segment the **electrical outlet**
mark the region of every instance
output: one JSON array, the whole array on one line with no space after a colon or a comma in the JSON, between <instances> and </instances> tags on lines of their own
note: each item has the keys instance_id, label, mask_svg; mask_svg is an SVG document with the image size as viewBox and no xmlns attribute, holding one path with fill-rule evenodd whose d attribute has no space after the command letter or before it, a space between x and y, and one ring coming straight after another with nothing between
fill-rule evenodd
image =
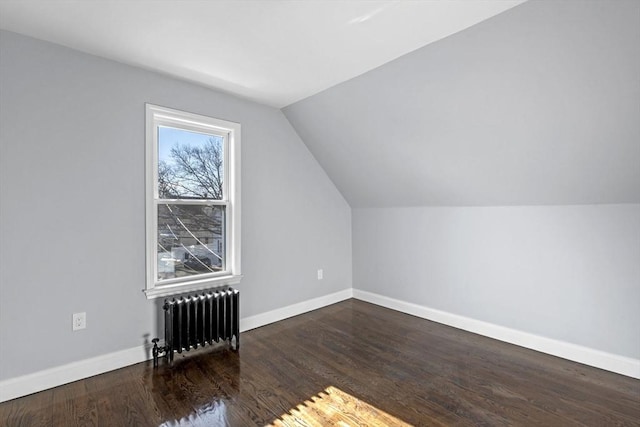
<instances>
[{"instance_id":1,"label":"electrical outlet","mask_svg":"<svg viewBox=\"0 0 640 427\"><path fill-rule=\"evenodd\" d=\"M318 280L322 280L323 278L323 269L318 269L317 272L317 276Z\"/></svg>"},{"instance_id":2,"label":"electrical outlet","mask_svg":"<svg viewBox=\"0 0 640 427\"><path fill-rule=\"evenodd\" d=\"M83 313L74 313L73 316L73 320L72 327L73 331L81 330L86 328L86 312L81 312Z\"/></svg>"}]
</instances>

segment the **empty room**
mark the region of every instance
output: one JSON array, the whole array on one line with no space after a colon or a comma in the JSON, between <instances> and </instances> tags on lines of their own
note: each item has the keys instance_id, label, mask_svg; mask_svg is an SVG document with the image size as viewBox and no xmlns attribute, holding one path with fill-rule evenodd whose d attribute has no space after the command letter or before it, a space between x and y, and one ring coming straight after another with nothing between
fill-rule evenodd
<instances>
[{"instance_id":1,"label":"empty room","mask_svg":"<svg viewBox=\"0 0 640 427\"><path fill-rule=\"evenodd\" d=\"M640 426L640 0L97 0L0 0L0 426Z\"/></svg>"}]
</instances>

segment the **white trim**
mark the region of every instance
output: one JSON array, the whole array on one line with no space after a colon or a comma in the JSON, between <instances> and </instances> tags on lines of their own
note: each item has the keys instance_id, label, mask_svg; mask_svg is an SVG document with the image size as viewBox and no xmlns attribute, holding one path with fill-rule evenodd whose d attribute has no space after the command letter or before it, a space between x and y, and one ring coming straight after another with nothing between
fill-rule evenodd
<instances>
[{"instance_id":1,"label":"white trim","mask_svg":"<svg viewBox=\"0 0 640 427\"><path fill-rule=\"evenodd\" d=\"M240 320L240 331L242 332L263 326L311 311L352 298L352 289L350 288L335 293L308 300L246 318Z\"/></svg>"},{"instance_id":2,"label":"white trim","mask_svg":"<svg viewBox=\"0 0 640 427\"><path fill-rule=\"evenodd\" d=\"M640 379L640 360L604 352L523 332L399 300L373 293L351 288L239 320L241 332L256 328L317 309L351 298L355 298L364 301L461 329L545 353L635 378ZM9 400L138 363L151 360L150 344L115 352L67 364L18 377L0 381L0 403Z\"/></svg>"},{"instance_id":3,"label":"white trim","mask_svg":"<svg viewBox=\"0 0 640 427\"><path fill-rule=\"evenodd\" d=\"M152 359L150 344L99 356L36 372L22 376L0 381L0 402L6 401L48 389L124 367ZM352 297L352 288L298 303L240 320L241 332L256 328L348 299Z\"/></svg>"},{"instance_id":4,"label":"white trim","mask_svg":"<svg viewBox=\"0 0 640 427\"><path fill-rule=\"evenodd\" d=\"M27 375L0 381L0 402L2 402L79 380L148 360L152 357L150 349L152 345L146 345L118 351L36 372Z\"/></svg>"},{"instance_id":5,"label":"white trim","mask_svg":"<svg viewBox=\"0 0 640 427\"><path fill-rule=\"evenodd\" d=\"M241 175L240 166L241 154L241 125L238 123L145 103L145 184L146 198L145 202L146 212L146 283L144 291L148 299L197 290L238 283L242 277L241 270L241 187L240 183ZM224 271L212 274L200 274L193 277L184 277L161 281L157 280L158 263L157 252L157 211L159 203L175 203L179 204L225 206L225 254ZM159 199L157 178L158 172L158 126L166 126L220 136L224 141L224 172L222 200L196 200L192 201L163 199Z\"/></svg>"},{"instance_id":6,"label":"white trim","mask_svg":"<svg viewBox=\"0 0 640 427\"><path fill-rule=\"evenodd\" d=\"M237 276L229 275L216 277L210 277L205 279L186 282L181 282L160 286L156 286L152 289L143 291L148 299L176 295L189 292L205 290L228 285L234 285L240 283L242 275Z\"/></svg>"},{"instance_id":7,"label":"white trim","mask_svg":"<svg viewBox=\"0 0 640 427\"><path fill-rule=\"evenodd\" d=\"M454 314L369 292L356 289L353 289L353 297L357 299L405 313L509 343L594 367L606 370L634 378L640 379L640 360L601 351L586 347L525 332Z\"/></svg>"}]
</instances>

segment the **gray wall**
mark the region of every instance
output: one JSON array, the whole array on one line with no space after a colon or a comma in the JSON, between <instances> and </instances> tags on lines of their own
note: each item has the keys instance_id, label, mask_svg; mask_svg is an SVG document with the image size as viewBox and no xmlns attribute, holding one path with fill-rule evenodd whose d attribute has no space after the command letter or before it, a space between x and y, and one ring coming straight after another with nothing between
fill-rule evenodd
<instances>
[{"instance_id":1,"label":"gray wall","mask_svg":"<svg viewBox=\"0 0 640 427\"><path fill-rule=\"evenodd\" d=\"M417 50L358 77L285 108L284 113L352 207L443 206L485 206L610 203L640 203L640 0L546 1L531 0L467 29Z\"/></svg>"},{"instance_id":2,"label":"gray wall","mask_svg":"<svg viewBox=\"0 0 640 427\"><path fill-rule=\"evenodd\" d=\"M353 209L354 288L538 335L629 357L640 358L640 219L640 204L622 205L499 207L444 207Z\"/></svg>"},{"instance_id":3,"label":"gray wall","mask_svg":"<svg viewBox=\"0 0 640 427\"><path fill-rule=\"evenodd\" d=\"M144 102L148 102L242 123L242 259L244 278L240 285L242 318L351 287L351 209L279 111L173 79L11 33L0 32L0 380L139 345L157 334L157 301L148 301L141 291L145 287L144 168ZM71 313L87 311L87 330L71 332ZM324 268L324 280L317 281L316 269Z\"/></svg>"},{"instance_id":4,"label":"gray wall","mask_svg":"<svg viewBox=\"0 0 640 427\"><path fill-rule=\"evenodd\" d=\"M353 208L354 287L479 320L622 355L640 358L640 51L640 1L548 1L531 0L468 29L424 47L369 72L285 108L283 112Z\"/></svg>"}]
</instances>

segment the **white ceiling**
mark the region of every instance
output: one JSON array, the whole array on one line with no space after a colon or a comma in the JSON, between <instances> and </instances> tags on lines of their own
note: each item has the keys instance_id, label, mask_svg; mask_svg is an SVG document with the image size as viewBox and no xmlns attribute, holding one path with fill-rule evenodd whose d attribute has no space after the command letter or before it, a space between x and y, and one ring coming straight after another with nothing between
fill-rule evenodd
<instances>
[{"instance_id":1,"label":"white ceiling","mask_svg":"<svg viewBox=\"0 0 640 427\"><path fill-rule=\"evenodd\" d=\"M274 1L118 0L0 0L0 28L38 38L125 63L159 71L279 108L290 104L357 76L428 44L464 29L519 4L525 0L338 1L324 0Z\"/></svg>"}]
</instances>

